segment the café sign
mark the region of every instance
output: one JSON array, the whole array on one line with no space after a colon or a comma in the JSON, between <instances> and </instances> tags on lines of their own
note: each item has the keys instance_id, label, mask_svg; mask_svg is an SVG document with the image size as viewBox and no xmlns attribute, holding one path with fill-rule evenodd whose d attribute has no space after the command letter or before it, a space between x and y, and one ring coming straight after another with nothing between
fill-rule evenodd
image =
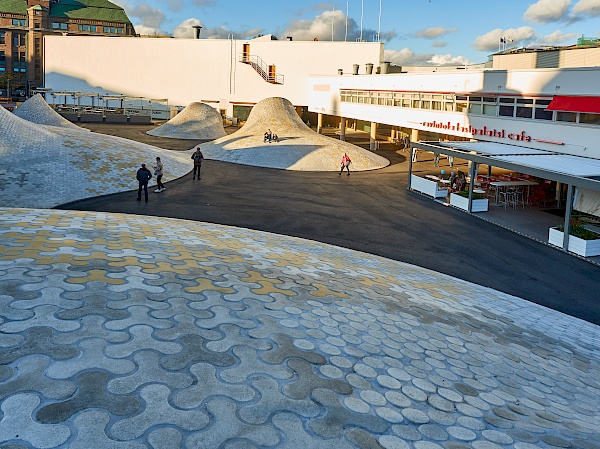
<instances>
[{"instance_id":1,"label":"caf\u00e9 sign","mask_svg":"<svg viewBox=\"0 0 600 449\"><path fill-rule=\"evenodd\" d=\"M478 136L483 136L514 140L514 141L531 142L533 137L527 135L525 131L522 131L518 133L510 133L503 129L499 130L485 126L481 128L477 128L470 125L468 127L458 123L432 121L430 122L421 122L422 127L433 128L437 130L452 131L470 134L474 137Z\"/></svg>"}]
</instances>

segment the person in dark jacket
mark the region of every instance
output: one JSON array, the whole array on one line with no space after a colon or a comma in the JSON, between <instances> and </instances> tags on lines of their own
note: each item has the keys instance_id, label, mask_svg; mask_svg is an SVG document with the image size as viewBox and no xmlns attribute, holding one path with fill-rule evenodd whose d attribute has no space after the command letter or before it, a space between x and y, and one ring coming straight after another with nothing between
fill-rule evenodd
<instances>
[{"instance_id":1,"label":"person in dark jacket","mask_svg":"<svg viewBox=\"0 0 600 449\"><path fill-rule=\"evenodd\" d=\"M148 183L152 176L152 173L147 169L145 164L142 164L140 169L137 170L136 179L138 180L139 184L137 199L137 201L141 201L141 196L142 188L144 189L145 197L145 202L148 203Z\"/></svg>"},{"instance_id":2,"label":"person in dark jacket","mask_svg":"<svg viewBox=\"0 0 600 449\"><path fill-rule=\"evenodd\" d=\"M192 154L191 159L193 159L194 163L193 175L193 179L195 179L197 172L198 180L200 180L200 174L202 161L204 160L203 154L200 149L201 148L197 147L195 152Z\"/></svg>"}]
</instances>

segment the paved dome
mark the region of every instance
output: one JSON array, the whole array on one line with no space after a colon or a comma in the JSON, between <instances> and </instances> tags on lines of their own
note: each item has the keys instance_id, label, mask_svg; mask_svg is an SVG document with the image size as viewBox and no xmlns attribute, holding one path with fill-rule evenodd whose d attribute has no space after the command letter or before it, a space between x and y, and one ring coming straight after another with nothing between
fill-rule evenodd
<instances>
[{"instance_id":1,"label":"paved dome","mask_svg":"<svg viewBox=\"0 0 600 449\"><path fill-rule=\"evenodd\" d=\"M35 94L27 100L13 112L16 116L33 123L44 125L53 126L88 131L68 121L48 105L44 98L39 94Z\"/></svg>"},{"instance_id":2,"label":"paved dome","mask_svg":"<svg viewBox=\"0 0 600 449\"><path fill-rule=\"evenodd\" d=\"M597 448L600 437L600 361L598 355L599 327L507 295L403 263L305 240L229 227L164 218L101 213L0 209L0 234L5 248L0 255L0 362L0 443L7 447L68 448L303 448L522 449L566 447Z\"/></svg>"},{"instance_id":3,"label":"paved dome","mask_svg":"<svg viewBox=\"0 0 600 449\"><path fill-rule=\"evenodd\" d=\"M0 107L0 166L5 167L0 192L0 204L6 207L35 207L46 208L89 197L137 189L136 171L143 162L150 168L158 155L165 166L164 181L180 177L192 169L191 152L174 152L121 138L75 129L39 125L20 118Z\"/></svg>"},{"instance_id":4,"label":"paved dome","mask_svg":"<svg viewBox=\"0 0 600 449\"><path fill-rule=\"evenodd\" d=\"M316 133L303 123L292 104L286 98L272 97L261 101L254 106L245 125L238 131L228 136L202 145L203 153L207 158L248 165L303 171L339 171L341 159L344 153L348 154L352 161L350 168L353 171L371 170L385 167L390 164L388 160L360 147ZM268 129L277 134L280 142L264 143L264 134Z\"/></svg>"},{"instance_id":5,"label":"paved dome","mask_svg":"<svg viewBox=\"0 0 600 449\"><path fill-rule=\"evenodd\" d=\"M148 135L177 139L216 139L226 136L222 119L218 111L206 104L194 101L173 118L166 123L154 129L147 132Z\"/></svg>"}]
</instances>

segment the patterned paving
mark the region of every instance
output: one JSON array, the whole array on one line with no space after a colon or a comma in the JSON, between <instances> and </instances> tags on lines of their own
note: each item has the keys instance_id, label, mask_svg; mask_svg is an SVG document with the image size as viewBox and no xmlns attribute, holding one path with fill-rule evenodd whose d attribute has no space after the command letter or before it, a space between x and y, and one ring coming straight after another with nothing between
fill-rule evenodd
<instances>
[{"instance_id":1,"label":"patterned paving","mask_svg":"<svg viewBox=\"0 0 600 449\"><path fill-rule=\"evenodd\" d=\"M309 241L234 228L170 219L112 214L14 209L0 210L0 448L308 448L521 449L569 447L591 449L600 447L600 371L598 327L507 295L395 261Z\"/></svg>"}]
</instances>

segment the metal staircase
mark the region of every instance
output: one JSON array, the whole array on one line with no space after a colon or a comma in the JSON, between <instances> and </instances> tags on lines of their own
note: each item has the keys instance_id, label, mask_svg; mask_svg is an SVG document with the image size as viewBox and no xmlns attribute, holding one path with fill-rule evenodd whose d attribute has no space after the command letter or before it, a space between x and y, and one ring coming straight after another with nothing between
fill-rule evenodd
<instances>
[{"instance_id":1,"label":"metal staircase","mask_svg":"<svg viewBox=\"0 0 600 449\"><path fill-rule=\"evenodd\" d=\"M244 52L240 54L240 62L247 64L252 66L257 73L267 82L274 84L284 84L284 75L278 74L269 70L271 66L265 63L260 57L251 55Z\"/></svg>"}]
</instances>

